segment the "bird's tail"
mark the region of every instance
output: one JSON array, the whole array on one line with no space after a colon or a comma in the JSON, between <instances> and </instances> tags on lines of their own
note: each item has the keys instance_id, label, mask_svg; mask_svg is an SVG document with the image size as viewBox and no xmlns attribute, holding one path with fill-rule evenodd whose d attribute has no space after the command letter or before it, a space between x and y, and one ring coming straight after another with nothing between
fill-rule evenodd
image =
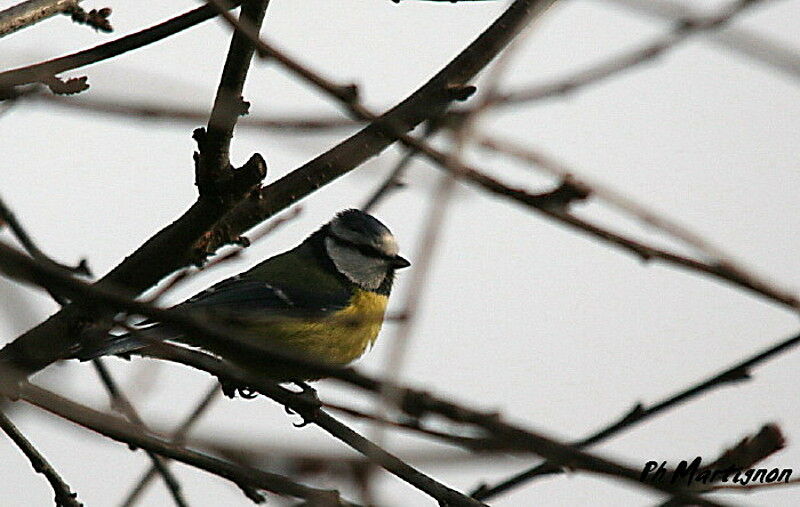
<instances>
[{"instance_id":1,"label":"bird's tail","mask_svg":"<svg viewBox=\"0 0 800 507\"><path fill-rule=\"evenodd\" d=\"M164 339L164 333L160 325L156 325L117 335L106 333L99 337L84 335L83 339L72 357L84 362L103 356L116 355L125 357L131 353L144 348L156 340Z\"/></svg>"}]
</instances>

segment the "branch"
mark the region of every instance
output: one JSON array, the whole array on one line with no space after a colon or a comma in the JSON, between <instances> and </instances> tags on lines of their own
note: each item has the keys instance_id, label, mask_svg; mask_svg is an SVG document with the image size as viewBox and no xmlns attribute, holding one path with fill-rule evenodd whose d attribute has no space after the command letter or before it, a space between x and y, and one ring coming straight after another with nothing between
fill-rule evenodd
<instances>
[{"instance_id":1,"label":"branch","mask_svg":"<svg viewBox=\"0 0 800 507\"><path fill-rule=\"evenodd\" d=\"M457 422L476 426L486 430L510 449L522 450L551 458L565 466L623 479L645 487L667 493L676 499L694 505L720 505L688 493L680 487L671 484L645 483L640 480L640 471L578 450L545 436L502 422L498 414L481 412L443 400L425 392L387 384L349 369L342 369L337 377L376 394L391 389L400 409L417 419L430 414L440 415ZM381 449L322 411L319 404L262 378L253 375L231 363L200 352L168 344L163 344L144 351L148 356L181 363L207 372L235 385L244 385L276 401L303 417L305 423L314 423L397 476L439 500L449 499L452 505L475 505L474 501L468 501L463 495L440 484Z\"/></svg>"},{"instance_id":2,"label":"branch","mask_svg":"<svg viewBox=\"0 0 800 507\"><path fill-rule=\"evenodd\" d=\"M575 448L582 449L607 439L625 429L711 390L728 384L751 379L750 370L771 358L789 350L800 344L800 333L799 333L738 363L723 371L706 379L647 408L640 403L636 404L629 412L617 421L611 423L590 436L572 443ZM490 487L484 485L473 493L474 498L486 500L539 476L560 472L560 466L545 462Z\"/></svg>"},{"instance_id":3,"label":"branch","mask_svg":"<svg viewBox=\"0 0 800 507\"><path fill-rule=\"evenodd\" d=\"M81 0L27 0L2 11L0 11L0 37L4 36L60 13L66 13L77 6Z\"/></svg>"},{"instance_id":4,"label":"branch","mask_svg":"<svg viewBox=\"0 0 800 507\"><path fill-rule=\"evenodd\" d=\"M0 90L31 83L45 82L55 75L65 71L99 62L138 48L145 46L173 35L216 16L217 11L207 6L203 6L141 31L92 48L69 55L0 73ZM241 2L233 2L235 6Z\"/></svg>"},{"instance_id":5,"label":"branch","mask_svg":"<svg viewBox=\"0 0 800 507\"><path fill-rule=\"evenodd\" d=\"M44 475L47 480L50 484L55 494L55 505L61 507L81 507L84 505L77 498L77 494L72 492L68 484L66 484L57 472L44 457L7 417L4 413L0 412L0 427L27 457L35 471Z\"/></svg>"},{"instance_id":6,"label":"branch","mask_svg":"<svg viewBox=\"0 0 800 507\"><path fill-rule=\"evenodd\" d=\"M692 35L724 26L744 10L767 0L735 0L714 16L684 19L679 21L668 35L657 38L652 42L641 47L616 55L588 68L584 69L564 78L559 78L547 83L524 86L519 90L497 95L491 100L494 106L511 106L526 102L531 102L555 96L565 95L655 59L685 41Z\"/></svg>"},{"instance_id":7,"label":"branch","mask_svg":"<svg viewBox=\"0 0 800 507\"><path fill-rule=\"evenodd\" d=\"M103 362L101 358L96 358L92 360L93 365L110 397L112 407L123 415L128 421L137 426L144 431L148 431L148 429L134 407L120 389ZM187 507L188 505L182 494L182 488L177 479L158 455L146 450L145 451L158 473L162 476L163 480L175 503L179 507Z\"/></svg>"},{"instance_id":8,"label":"branch","mask_svg":"<svg viewBox=\"0 0 800 507\"><path fill-rule=\"evenodd\" d=\"M20 390L20 398L45 410L112 439L162 455L227 479L237 484L249 484L277 494L317 501L321 505L338 505L342 502L337 492L313 488L299 484L286 477L235 464L175 445L128 422L71 401L26 382Z\"/></svg>"},{"instance_id":9,"label":"branch","mask_svg":"<svg viewBox=\"0 0 800 507\"><path fill-rule=\"evenodd\" d=\"M69 272L90 275L85 259L75 268L64 266L52 260L38 248L11 211L0 197L0 222L5 222L10 227L17 238L23 246L33 258L49 266ZM127 399L99 358L92 361L100 377L113 402L122 413L133 423L144 427L144 423L139 417L134 408ZM180 491L180 485L177 480L161 462L158 456L148 452L148 456L154 463L176 503L180 507L187 505ZM53 291L48 291L52 298L62 306L68 303L68 299Z\"/></svg>"},{"instance_id":10,"label":"branch","mask_svg":"<svg viewBox=\"0 0 800 507\"><path fill-rule=\"evenodd\" d=\"M372 121L368 126L335 147L282 178L263 188L259 199L243 202L225 218L221 226L234 230L246 230L350 171L368 159L378 154L396 140L427 155L433 149L405 133L426 120L439 117L451 102L464 98L464 93L473 91L465 85L483 68L534 18L542 14L555 0L516 0L492 25L443 69L405 100L378 118L361 104L355 95L344 93L347 87L334 84L317 75L309 75L306 69L262 41L257 45L257 49L287 64L287 68L338 100L356 117Z\"/></svg>"},{"instance_id":11,"label":"branch","mask_svg":"<svg viewBox=\"0 0 800 507\"><path fill-rule=\"evenodd\" d=\"M247 112L249 104L242 100L242 91L254 52L254 45L238 32L234 32L224 66L211 114L205 132L201 129L195 130L194 136L198 143L199 151L196 161L196 176L195 181L201 196L213 196L219 189L218 181L229 175L232 169L229 158L230 146L234 128L239 117ZM240 18L259 30L261 26L269 0L245 0L242 6Z\"/></svg>"},{"instance_id":12,"label":"branch","mask_svg":"<svg viewBox=\"0 0 800 507\"><path fill-rule=\"evenodd\" d=\"M746 28L739 26L728 25L717 31L706 34L707 38L714 43L720 46L737 52L760 63L765 64L794 78L800 78L800 53L789 46ZM692 10L685 4L671 0L606 0L612 3L643 14L677 22L691 16Z\"/></svg>"},{"instance_id":13,"label":"branch","mask_svg":"<svg viewBox=\"0 0 800 507\"><path fill-rule=\"evenodd\" d=\"M206 393L201 401L196 405L194 410L187 416L177 429L172 433L171 440L173 444L180 445L184 444L185 438L189 431L210 406L213 401L217 398L220 391L216 381L213 387ZM124 507L130 507L134 504L145 489L155 476L158 471L155 466L151 466L140 478L121 504Z\"/></svg>"}]
</instances>

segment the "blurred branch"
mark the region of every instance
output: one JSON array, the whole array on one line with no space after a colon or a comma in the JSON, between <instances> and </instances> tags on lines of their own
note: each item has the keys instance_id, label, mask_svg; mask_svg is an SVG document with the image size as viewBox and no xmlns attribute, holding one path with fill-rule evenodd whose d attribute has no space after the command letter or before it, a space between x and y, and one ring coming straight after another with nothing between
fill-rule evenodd
<instances>
[{"instance_id":1,"label":"blurred branch","mask_svg":"<svg viewBox=\"0 0 800 507\"><path fill-rule=\"evenodd\" d=\"M560 177L578 187L583 188L588 195L600 197L616 208L626 211L646 224L656 228L678 239L702 253L707 259L699 260L675 254L669 251L652 246L595 225L571 215L564 214L551 216L634 253L646 261L659 260L694 271L711 275L752 291L794 310L800 310L800 300L793 294L779 287L734 263L728 255L710 244L707 240L670 220L647 209L643 206L611 189L594 182L588 182L584 177L576 177L572 168L567 167L543 153L517 145L509 141L483 136L478 141L479 146L525 161Z\"/></svg>"},{"instance_id":2,"label":"blurred branch","mask_svg":"<svg viewBox=\"0 0 800 507\"><path fill-rule=\"evenodd\" d=\"M719 373L663 400L648 407L639 402L619 420L611 423L590 436L572 443L575 448L581 449L607 439L623 430L713 389L729 384L751 379L750 371L761 363L793 348L800 344L800 333L799 333L742 361ZM559 472L561 467L549 462L544 462L497 484L491 487L483 486L472 495L484 501L536 477Z\"/></svg>"},{"instance_id":3,"label":"blurred branch","mask_svg":"<svg viewBox=\"0 0 800 507\"><path fill-rule=\"evenodd\" d=\"M58 473L44 457L7 417L3 412L0 412L0 427L19 448L23 452L30 462L35 472L43 474L54 491L55 497L55 505L61 507L81 507L84 505L77 498L77 493L73 493L68 484L66 484Z\"/></svg>"},{"instance_id":4,"label":"blurred branch","mask_svg":"<svg viewBox=\"0 0 800 507\"><path fill-rule=\"evenodd\" d=\"M203 6L154 26L101 45L69 55L0 73L0 90L29 83L46 82L59 73L102 61L132 50L145 46L173 35L216 16L217 11L207 6ZM241 3L237 1L234 5Z\"/></svg>"},{"instance_id":5,"label":"blurred branch","mask_svg":"<svg viewBox=\"0 0 800 507\"><path fill-rule=\"evenodd\" d=\"M171 437L171 442L176 445L183 446L188 433L193 426L208 409L213 401L218 398L220 391L218 384L215 382L211 389L210 388L201 400L173 433ZM152 480L156 475L158 471L155 466L151 466L140 478L121 504L124 507L129 507L135 504Z\"/></svg>"},{"instance_id":6,"label":"blurred branch","mask_svg":"<svg viewBox=\"0 0 800 507\"><path fill-rule=\"evenodd\" d=\"M327 408L355 418L372 421L381 425L412 431L471 451L480 453L489 452L496 452L500 450L509 450L490 436L467 436L426 428L419 419L407 418L403 420L394 420L381 416L364 412L350 407L322 401L322 405Z\"/></svg>"},{"instance_id":7,"label":"blurred branch","mask_svg":"<svg viewBox=\"0 0 800 507\"><path fill-rule=\"evenodd\" d=\"M92 363L111 399L112 408L121 413L130 422L146 432L148 429L134 407L120 389L101 358L94 358ZM144 450L154 467L162 477L167 488L175 503L179 507L187 507L188 505L182 493L182 488L176 477L170 471L162 458L150 451Z\"/></svg>"},{"instance_id":8,"label":"blurred branch","mask_svg":"<svg viewBox=\"0 0 800 507\"><path fill-rule=\"evenodd\" d=\"M40 100L60 107L104 114L116 115L138 119L144 121L157 121L180 122L193 124L206 121L208 117L207 111L185 107L179 104L164 106L133 102L125 98L101 99L83 96L73 98L47 94L35 94L27 96L32 100ZM298 132L325 133L343 129L351 129L361 123L346 118L320 115L307 116L265 117L246 116L239 119L236 127L244 128L294 133Z\"/></svg>"},{"instance_id":9,"label":"blurred branch","mask_svg":"<svg viewBox=\"0 0 800 507\"><path fill-rule=\"evenodd\" d=\"M76 268L65 266L54 261L47 256L38 248L11 211L0 197L0 220L8 225L22 245L31 255L36 260L59 270L86 275L90 275L86 261L82 260ZM116 406L133 423L144 427L144 423L118 386L99 358L92 361L100 377L102 382ZM176 504L180 507L187 505L180 491L180 485L175 477L162 464L159 457L147 451L149 457L157 467L158 471L163 478ZM52 298L62 306L68 303L68 299L54 291L48 291Z\"/></svg>"},{"instance_id":10,"label":"blurred branch","mask_svg":"<svg viewBox=\"0 0 800 507\"><path fill-rule=\"evenodd\" d=\"M539 149L521 145L509 140L487 135L481 135L476 137L478 146L528 164L539 170L558 177L563 180L567 179L587 189L592 197L600 198L610 205L633 216L644 224L659 230L684 243L715 262L725 261L730 263L729 256L712 245L701 236L674 222L668 218L650 210L643 205L609 187L578 174L573 167L569 167Z\"/></svg>"},{"instance_id":11,"label":"blurred branch","mask_svg":"<svg viewBox=\"0 0 800 507\"><path fill-rule=\"evenodd\" d=\"M717 45L732 50L752 59L782 72L791 77L800 78L800 52L775 40L770 39L763 35L743 27L728 25L714 32L706 32L707 38ZM693 17L693 9L689 8L690 3L684 3L671 0L605 0L638 13L673 21L678 22L682 19Z\"/></svg>"},{"instance_id":12,"label":"blurred branch","mask_svg":"<svg viewBox=\"0 0 800 507\"><path fill-rule=\"evenodd\" d=\"M81 0L27 0L6 9L0 12L0 38L11 33L58 14L65 13L76 7Z\"/></svg>"},{"instance_id":13,"label":"blurred branch","mask_svg":"<svg viewBox=\"0 0 800 507\"><path fill-rule=\"evenodd\" d=\"M456 422L483 428L509 448L538 454L572 468L619 478L650 489L667 493L677 500L694 505L721 505L712 501L698 497L675 485L658 483L645 483L640 480L640 471L581 451L540 434L502 422L498 414L482 412L435 397L429 393L398 386L387 386L382 382L348 368L344 368L334 377L376 394L387 388L395 390L400 409L417 419L429 414L437 414ZM300 415L306 424L315 424L360 452L382 467L437 499L447 499L451 505L476 505L460 493L441 485L375 445L321 410L320 404L269 381L252 375L233 364L201 352L165 343L143 351L148 356L181 363L207 372L236 385L243 385L272 399ZM252 354L259 353L253 348Z\"/></svg>"},{"instance_id":14,"label":"blurred branch","mask_svg":"<svg viewBox=\"0 0 800 507\"><path fill-rule=\"evenodd\" d=\"M36 244L0 196L0 229L3 225L7 225L24 249L34 258L44 263L65 271L79 274L87 276L91 276L86 259L82 259L78 265L74 267L62 264L52 259L39 249ZM57 302L63 306L67 301L56 294L50 293L51 297Z\"/></svg>"},{"instance_id":15,"label":"blurred branch","mask_svg":"<svg viewBox=\"0 0 800 507\"><path fill-rule=\"evenodd\" d=\"M685 41L692 35L724 26L746 9L769 0L735 0L717 14L712 16L683 19L676 23L670 33L638 48L621 53L566 77L556 79L546 83L523 86L519 90L496 95L492 102L494 106L506 105L510 106L556 96L562 96L615 75L644 63L650 62Z\"/></svg>"},{"instance_id":16,"label":"blurred branch","mask_svg":"<svg viewBox=\"0 0 800 507\"><path fill-rule=\"evenodd\" d=\"M130 294L137 294L151 287L168 274L198 259L198 254L191 249L199 238L213 236L214 241L206 242L203 252L213 251L223 244L358 166L394 142L394 138L386 135L386 125L402 125L405 131L428 119L439 115L454 98L453 88L463 86L501 51L528 20L530 12L539 12L543 4L532 0L516 0L492 25L430 80L405 100L370 125L332 149L263 189L251 198L242 202L220 222L219 218L228 210L222 203L200 199L183 216L151 238L100 281L101 286L126 287ZM68 307L7 345L0 352L0 364L8 373L0 381L11 384L65 356L74 342L76 311ZM203 7L203 12L210 17L215 11L209 7ZM208 228L217 223L213 235L207 235Z\"/></svg>"},{"instance_id":17,"label":"blurred branch","mask_svg":"<svg viewBox=\"0 0 800 507\"><path fill-rule=\"evenodd\" d=\"M337 492L313 488L299 484L286 477L228 462L176 445L159 436L151 434L128 422L73 402L48 391L25 382L20 389L20 398L58 416L112 439L162 455L227 479L237 484L248 484L278 494L318 501L320 505L340 505L342 502Z\"/></svg>"}]
</instances>

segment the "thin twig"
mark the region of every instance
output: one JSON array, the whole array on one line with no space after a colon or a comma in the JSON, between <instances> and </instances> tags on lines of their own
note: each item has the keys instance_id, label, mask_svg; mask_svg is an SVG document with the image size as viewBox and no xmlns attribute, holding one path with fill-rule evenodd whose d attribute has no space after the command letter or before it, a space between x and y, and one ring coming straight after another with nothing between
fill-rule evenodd
<instances>
[{"instance_id":1,"label":"thin twig","mask_svg":"<svg viewBox=\"0 0 800 507\"><path fill-rule=\"evenodd\" d=\"M719 46L735 51L759 63L764 64L782 72L793 78L800 78L800 52L789 46L764 35L740 26L729 25L718 30L704 34L708 39ZM676 22L693 16L693 9L689 9L690 2L683 3L672 0L605 0L612 3L636 12Z\"/></svg>"},{"instance_id":2,"label":"thin twig","mask_svg":"<svg viewBox=\"0 0 800 507\"><path fill-rule=\"evenodd\" d=\"M69 55L0 73L0 89L26 84L47 81L53 76L60 73L102 61L166 38L193 26L213 18L217 15L217 11L207 6L203 6L146 29L98 46ZM241 1L234 1L233 6L239 5Z\"/></svg>"},{"instance_id":3,"label":"thin twig","mask_svg":"<svg viewBox=\"0 0 800 507\"><path fill-rule=\"evenodd\" d=\"M19 430L3 412L0 412L0 427L27 457L35 471L44 475L54 492L56 506L65 507L82 507L83 505L77 498L77 494L72 492L70 488L47 460Z\"/></svg>"},{"instance_id":4,"label":"thin twig","mask_svg":"<svg viewBox=\"0 0 800 507\"><path fill-rule=\"evenodd\" d=\"M628 213L646 225L662 231L691 247L706 257L710 263L733 265L730 256L708 242L705 238L664 216L652 211L645 206L607 186L577 174L575 169L566 165L539 149L521 145L509 140L487 135L479 135L476 143L481 147L520 160L563 180L568 180L589 190L592 197L599 197L615 208Z\"/></svg>"},{"instance_id":5,"label":"thin twig","mask_svg":"<svg viewBox=\"0 0 800 507\"><path fill-rule=\"evenodd\" d=\"M71 9L76 8L81 0L27 0L2 11L0 11L0 37L4 36L43 20L58 14L67 12Z\"/></svg>"},{"instance_id":6,"label":"thin twig","mask_svg":"<svg viewBox=\"0 0 800 507\"><path fill-rule=\"evenodd\" d=\"M710 390L730 384L750 379L750 371L761 363L795 347L800 343L800 334L797 334L742 361L715 375L648 407L638 403L620 419L609 424L595 433L583 439L573 442L571 445L578 449L582 449L607 439L624 430L673 407L694 398ZM547 461L498 483L493 486L482 486L473 494L476 498L487 500L536 477L559 472L562 468Z\"/></svg>"},{"instance_id":7,"label":"thin twig","mask_svg":"<svg viewBox=\"0 0 800 507\"><path fill-rule=\"evenodd\" d=\"M101 358L94 358L92 363L111 399L113 408L122 414L128 421L145 431L149 430L134 407L119 387L110 372ZM175 504L179 507L187 507L188 505L183 495L181 485L161 457L148 450L145 450L154 467L162 478Z\"/></svg>"},{"instance_id":8,"label":"thin twig","mask_svg":"<svg viewBox=\"0 0 800 507\"><path fill-rule=\"evenodd\" d=\"M81 260L77 266L70 266L57 262L45 254L36 244L1 197L0 198L0 227L4 224L9 227L25 250L35 258L59 268L67 271L86 276L91 276L91 272L85 259Z\"/></svg>"},{"instance_id":9,"label":"thin twig","mask_svg":"<svg viewBox=\"0 0 800 507\"><path fill-rule=\"evenodd\" d=\"M123 443L144 449L206 471L229 480L237 484L249 484L277 494L318 501L323 505L339 505L340 499L338 493L334 491L317 489L302 485L286 477L218 459L174 444L161 437L144 431L139 427L124 420L95 410L66 399L51 392L27 383L21 385L20 398L30 403L81 426Z\"/></svg>"},{"instance_id":10,"label":"thin twig","mask_svg":"<svg viewBox=\"0 0 800 507\"><path fill-rule=\"evenodd\" d=\"M172 444L183 445L186 437L190 430L200 418L210 407L213 401L218 398L220 391L218 384L214 381L214 385L209 389L201 400L173 433L171 437ZM139 479L121 504L124 507L130 507L135 504L155 476L158 471L155 466L151 466Z\"/></svg>"},{"instance_id":11,"label":"thin twig","mask_svg":"<svg viewBox=\"0 0 800 507\"><path fill-rule=\"evenodd\" d=\"M545 83L523 86L518 90L501 94L493 99L493 106L513 106L556 96L562 96L651 61L675 47L695 34L723 27L746 9L769 0L735 0L714 16L686 19L678 21L669 34L657 38L649 43L606 59L599 63L574 73L566 77L558 78Z\"/></svg>"},{"instance_id":12,"label":"thin twig","mask_svg":"<svg viewBox=\"0 0 800 507\"><path fill-rule=\"evenodd\" d=\"M154 104L135 102L126 97L117 97L106 99L88 96L68 97L43 93L23 95L24 99L37 100L65 108L101 114L117 115L144 121L182 122L188 124L195 125L199 122L207 121L208 112L177 104L165 106ZM305 116L277 116L264 117L246 116L238 120L237 127L250 129L267 130L277 133L286 133L295 135L299 132L326 134L334 131L353 128L363 123L342 117L319 114Z\"/></svg>"}]
</instances>

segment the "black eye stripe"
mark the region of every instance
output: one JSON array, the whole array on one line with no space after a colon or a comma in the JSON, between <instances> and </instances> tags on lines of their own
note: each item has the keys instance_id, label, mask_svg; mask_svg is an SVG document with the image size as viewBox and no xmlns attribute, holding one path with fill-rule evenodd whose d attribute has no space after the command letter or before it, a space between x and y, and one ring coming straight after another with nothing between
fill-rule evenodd
<instances>
[{"instance_id":1,"label":"black eye stripe","mask_svg":"<svg viewBox=\"0 0 800 507\"><path fill-rule=\"evenodd\" d=\"M331 232L329 235L337 244L355 249L364 255L369 257L378 258L384 260L393 260L396 258L388 255L371 246L367 245L359 244L343 238Z\"/></svg>"}]
</instances>

